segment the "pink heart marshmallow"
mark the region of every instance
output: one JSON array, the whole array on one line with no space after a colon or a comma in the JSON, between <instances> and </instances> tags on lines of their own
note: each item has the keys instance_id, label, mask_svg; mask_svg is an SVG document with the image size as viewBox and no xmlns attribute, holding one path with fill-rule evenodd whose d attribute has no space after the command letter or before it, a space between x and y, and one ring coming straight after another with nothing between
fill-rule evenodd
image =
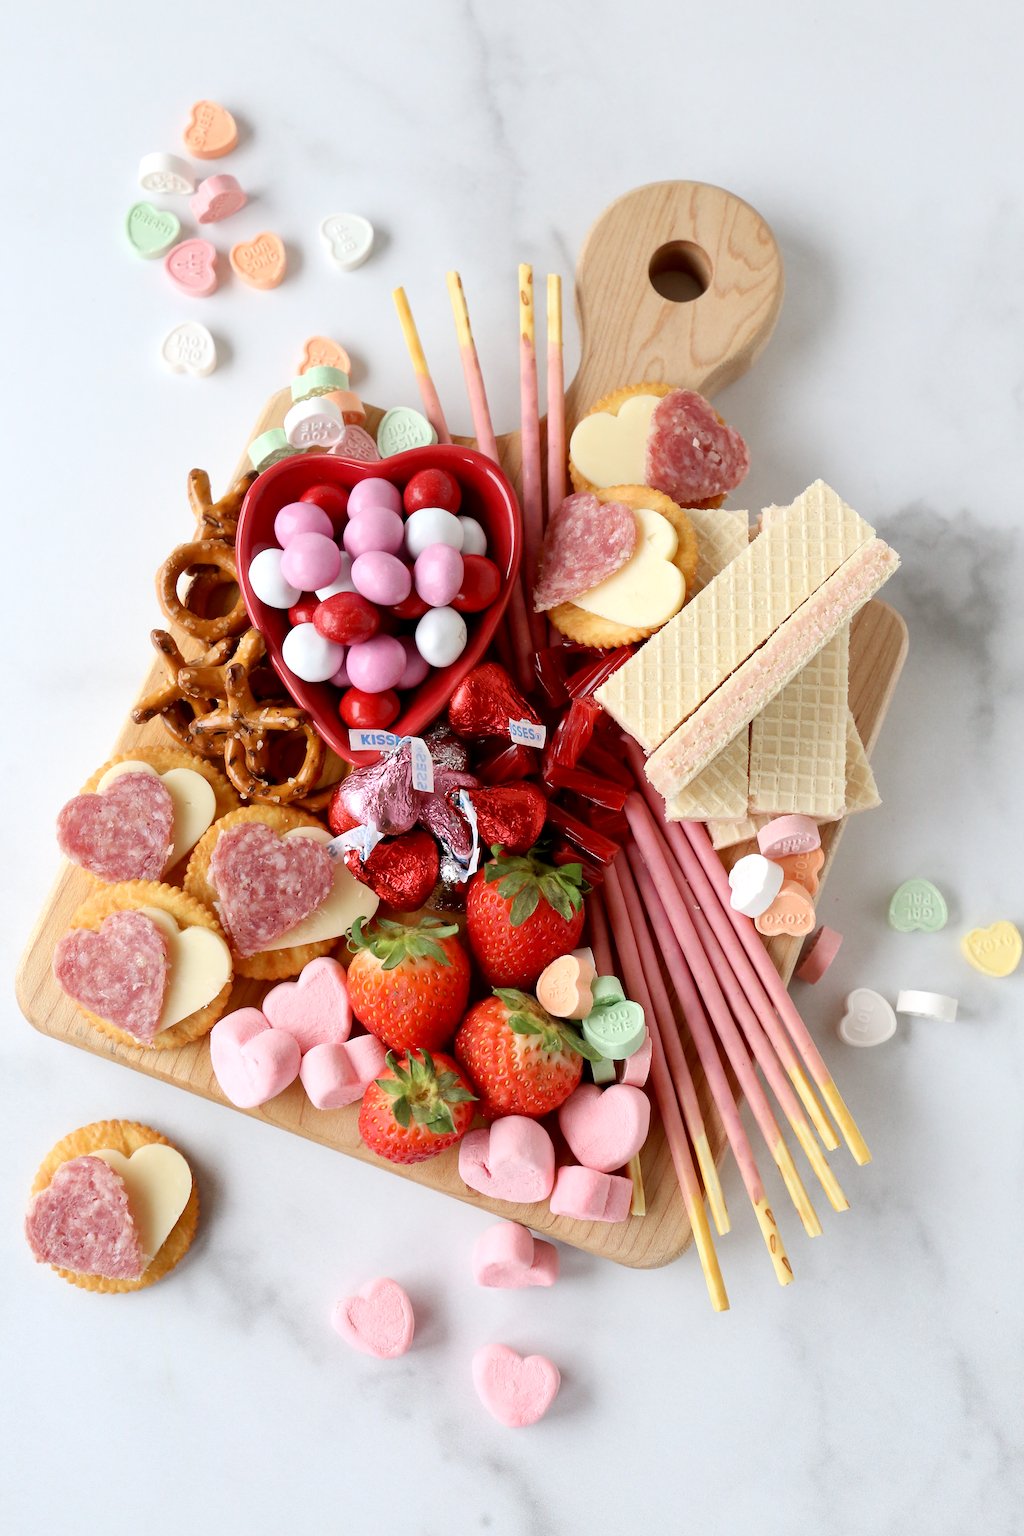
<instances>
[{"instance_id":1,"label":"pink heart marshmallow","mask_svg":"<svg viewBox=\"0 0 1024 1536\"><path fill-rule=\"evenodd\" d=\"M584 1084L577 1088L558 1110L559 1126L572 1153L586 1168L604 1173L611 1173L625 1166L646 1142L650 1124L650 1102L643 1090L620 1082L605 1089L595 1084Z\"/></svg>"},{"instance_id":2,"label":"pink heart marshmallow","mask_svg":"<svg viewBox=\"0 0 1024 1536\"><path fill-rule=\"evenodd\" d=\"M549 1287L555 1283L559 1270L558 1252L554 1245L537 1238L525 1227L517 1223L502 1221L487 1228L479 1237L474 1247L472 1263L474 1278L478 1285L489 1288L516 1289L538 1286Z\"/></svg>"},{"instance_id":3,"label":"pink heart marshmallow","mask_svg":"<svg viewBox=\"0 0 1024 1536\"><path fill-rule=\"evenodd\" d=\"M301 1082L313 1106L318 1109L334 1109L344 1107L360 1100L369 1084L384 1071L386 1050L383 1044L372 1035L366 1034L338 1044L316 1044L303 1055L299 1071Z\"/></svg>"},{"instance_id":4,"label":"pink heart marshmallow","mask_svg":"<svg viewBox=\"0 0 1024 1536\"><path fill-rule=\"evenodd\" d=\"M550 1200L550 1209L553 1214L585 1221L620 1222L629 1218L633 1187L631 1178L601 1172L575 1165L566 1165L559 1169Z\"/></svg>"},{"instance_id":5,"label":"pink heart marshmallow","mask_svg":"<svg viewBox=\"0 0 1024 1536\"><path fill-rule=\"evenodd\" d=\"M482 1346L474 1355L472 1365L474 1386L481 1401L494 1418L507 1427L525 1427L538 1422L548 1410L560 1388L560 1374L556 1366L546 1357L538 1355L523 1357L507 1346L499 1344Z\"/></svg>"},{"instance_id":6,"label":"pink heart marshmallow","mask_svg":"<svg viewBox=\"0 0 1024 1536\"><path fill-rule=\"evenodd\" d=\"M459 1173L469 1188L498 1200L529 1204L548 1198L554 1181L554 1145L548 1132L534 1120L521 1116L506 1116L494 1121L491 1126L469 1132L459 1145Z\"/></svg>"},{"instance_id":7,"label":"pink heart marshmallow","mask_svg":"<svg viewBox=\"0 0 1024 1536\"><path fill-rule=\"evenodd\" d=\"M271 1028L262 1012L255 1008L243 1008L225 1016L214 1027L210 1035L211 1063L220 1088L235 1107L250 1108L264 1104L288 1087L298 1075L301 1057L298 1044L291 1034Z\"/></svg>"},{"instance_id":8,"label":"pink heart marshmallow","mask_svg":"<svg viewBox=\"0 0 1024 1536\"><path fill-rule=\"evenodd\" d=\"M320 1044L336 1045L348 1040L351 1033L352 1017L344 968L334 959L323 957L308 962L296 981L283 982L272 988L263 999L262 1011L273 1028L286 1031L295 1038L303 1054Z\"/></svg>"},{"instance_id":9,"label":"pink heart marshmallow","mask_svg":"<svg viewBox=\"0 0 1024 1536\"><path fill-rule=\"evenodd\" d=\"M369 1281L356 1295L345 1298L336 1303L332 1316L333 1327L352 1347L380 1359L394 1359L407 1352L413 1340L415 1323L414 1314L408 1295L398 1283L388 1277Z\"/></svg>"}]
</instances>

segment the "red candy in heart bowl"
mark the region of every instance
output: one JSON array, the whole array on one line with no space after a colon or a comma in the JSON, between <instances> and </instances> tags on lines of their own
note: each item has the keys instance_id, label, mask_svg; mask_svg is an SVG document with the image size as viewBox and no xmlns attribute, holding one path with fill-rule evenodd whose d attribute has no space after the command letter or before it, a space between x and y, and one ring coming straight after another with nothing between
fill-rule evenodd
<instances>
[{"instance_id":1,"label":"red candy in heart bowl","mask_svg":"<svg viewBox=\"0 0 1024 1536\"><path fill-rule=\"evenodd\" d=\"M363 463L318 453L289 456L260 474L247 493L237 525L236 548L239 586L251 621L264 637L268 658L295 702L306 710L324 741L344 760L358 765L374 761L379 752L352 749L348 725L338 716L342 689L331 682L304 681L287 667L281 650L292 626L287 608L272 607L255 594L249 573L251 563L261 552L279 547L274 527L276 514L322 484L349 492L364 479L388 480L401 492L413 476L426 469L442 469L454 479L462 493L458 513L477 520L486 535L488 556L501 571L501 587L494 601L482 611L463 611L469 637L459 657L449 665L431 669L421 683L398 695L401 709L386 731L399 736L418 736L442 712L459 681L481 660L493 637L517 579L521 557L521 514L513 489L499 467L479 453L451 444L406 451L375 463ZM403 622L402 632L412 636L414 621ZM394 616L383 610L389 628L395 628ZM341 538L342 527L335 527L335 537Z\"/></svg>"}]
</instances>

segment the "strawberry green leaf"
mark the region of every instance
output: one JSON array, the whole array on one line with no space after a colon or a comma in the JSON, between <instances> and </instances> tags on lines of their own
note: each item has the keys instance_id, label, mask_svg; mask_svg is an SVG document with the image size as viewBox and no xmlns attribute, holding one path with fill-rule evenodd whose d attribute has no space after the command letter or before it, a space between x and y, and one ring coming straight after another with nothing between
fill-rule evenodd
<instances>
[{"instance_id":1,"label":"strawberry green leaf","mask_svg":"<svg viewBox=\"0 0 1024 1536\"><path fill-rule=\"evenodd\" d=\"M512 927L518 927L525 923L535 912L539 903L540 893L536 885L519 890L512 903L509 914L509 920Z\"/></svg>"},{"instance_id":2,"label":"strawberry green leaf","mask_svg":"<svg viewBox=\"0 0 1024 1536\"><path fill-rule=\"evenodd\" d=\"M409 1129L411 1122L411 1108L407 1098L403 1097L393 1102L392 1109L395 1120L404 1129Z\"/></svg>"}]
</instances>

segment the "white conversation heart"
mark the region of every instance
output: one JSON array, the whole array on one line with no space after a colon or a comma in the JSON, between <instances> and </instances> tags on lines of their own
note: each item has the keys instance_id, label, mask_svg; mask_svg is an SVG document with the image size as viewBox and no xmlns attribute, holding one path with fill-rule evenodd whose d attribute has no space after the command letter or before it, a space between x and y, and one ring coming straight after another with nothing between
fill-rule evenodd
<instances>
[{"instance_id":1,"label":"white conversation heart","mask_svg":"<svg viewBox=\"0 0 1024 1536\"><path fill-rule=\"evenodd\" d=\"M171 372L185 373L198 377L208 376L215 368L217 364L216 346L212 335L204 325L195 321L187 321L173 328L165 337L161 346L161 357Z\"/></svg>"},{"instance_id":2,"label":"white conversation heart","mask_svg":"<svg viewBox=\"0 0 1024 1536\"><path fill-rule=\"evenodd\" d=\"M342 213L329 216L320 224L320 235L333 262L344 271L353 270L362 264L370 254L373 245L374 231L372 223L358 214Z\"/></svg>"},{"instance_id":3,"label":"white conversation heart","mask_svg":"<svg viewBox=\"0 0 1024 1536\"><path fill-rule=\"evenodd\" d=\"M846 1011L838 1026L839 1037L847 1044L860 1047L869 1047L883 1043L893 1037L897 1027L896 1014L887 1000L871 989L861 988L853 991L847 996Z\"/></svg>"},{"instance_id":4,"label":"white conversation heart","mask_svg":"<svg viewBox=\"0 0 1024 1536\"><path fill-rule=\"evenodd\" d=\"M739 859L728 874L731 891L730 903L733 909L753 918L758 917L768 909L781 889L784 878L784 872L781 866L759 854L750 854Z\"/></svg>"}]
</instances>

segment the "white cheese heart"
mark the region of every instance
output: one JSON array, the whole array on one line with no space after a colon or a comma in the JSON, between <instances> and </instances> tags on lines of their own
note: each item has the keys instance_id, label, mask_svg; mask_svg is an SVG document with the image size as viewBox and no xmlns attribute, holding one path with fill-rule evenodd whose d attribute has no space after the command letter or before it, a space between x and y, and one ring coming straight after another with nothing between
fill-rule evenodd
<instances>
[{"instance_id":1,"label":"white cheese heart","mask_svg":"<svg viewBox=\"0 0 1024 1536\"><path fill-rule=\"evenodd\" d=\"M666 623L682 606L685 595L685 579L672 560L678 548L678 537L672 524L660 514L646 507L633 512L640 525L640 537L629 561L615 573L573 600L576 606L603 619L632 628L653 629Z\"/></svg>"},{"instance_id":2,"label":"white cheese heart","mask_svg":"<svg viewBox=\"0 0 1024 1536\"><path fill-rule=\"evenodd\" d=\"M100 779L96 792L101 793L118 777L126 773L148 772L160 777L171 795L173 806L173 836L172 849L165 866L165 870L174 866L200 839L216 817L216 798L212 785L203 775L193 770L177 767L160 774L149 764L142 761L128 760L112 766Z\"/></svg>"},{"instance_id":3,"label":"white cheese heart","mask_svg":"<svg viewBox=\"0 0 1024 1536\"><path fill-rule=\"evenodd\" d=\"M339 857L334 863L334 884L331 892L318 908L266 947L269 951L322 942L339 937L348 932L357 917L373 917L380 900L370 888L358 882ZM321 827L299 827L284 833L283 838L310 837L325 844L332 841L332 834Z\"/></svg>"},{"instance_id":4,"label":"white cheese heart","mask_svg":"<svg viewBox=\"0 0 1024 1536\"><path fill-rule=\"evenodd\" d=\"M570 441L570 457L579 472L593 485L599 488L621 485L642 485L646 483L646 449L653 412L660 402L659 396L642 394L629 397L616 414L597 412L583 418L573 431Z\"/></svg>"},{"instance_id":5,"label":"white cheese heart","mask_svg":"<svg viewBox=\"0 0 1024 1536\"><path fill-rule=\"evenodd\" d=\"M168 982L160 1017L159 1033L193 1014L215 998L232 975L232 965L229 947L219 935L204 927L195 925L180 929L173 916L161 908L145 905L140 910L156 924L167 940L169 964Z\"/></svg>"},{"instance_id":6,"label":"white cheese heart","mask_svg":"<svg viewBox=\"0 0 1024 1536\"><path fill-rule=\"evenodd\" d=\"M173 1147L158 1142L137 1148L128 1159L115 1149L104 1149L92 1154L104 1160L122 1179L126 1187L130 1211L143 1252L150 1261L155 1257L178 1221L191 1195L193 1180L190 1168L184 1157Z\"/></svg>"}]
</instances>

